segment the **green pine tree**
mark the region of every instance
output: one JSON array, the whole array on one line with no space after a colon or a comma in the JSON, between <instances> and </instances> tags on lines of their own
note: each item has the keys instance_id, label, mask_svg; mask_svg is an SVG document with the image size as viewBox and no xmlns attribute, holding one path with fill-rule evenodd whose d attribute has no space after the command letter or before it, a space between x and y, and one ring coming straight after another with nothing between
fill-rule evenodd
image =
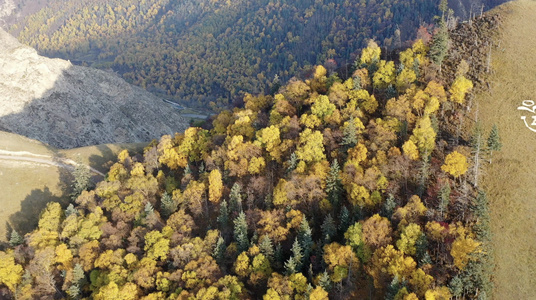
<instances>
[{"instance_id":1,"label":"green pine tree","mask_svg":"<svg viewBox=\"0 0 536 300\"><path fill-rule=\"evenodd\" d=\"M230 196L230 211L233 212L237 212L242 211L242 203L241 188L240 184L236 183L235 182L231 189Z\"/></svg>"},{"instance_id":2,"label":"green pine tree","mask_svg":"<svg viewBox=\"0 0 536 300\"><path fill-rule=\"evenodd\" d=\"M21 236L20 235L16 230L12 230L9 242L10 246L14 247L22 244L24 241L23 237Z\"/></svg>"},{"instance_id":3,"label":"green pine tree","mask_svg":"<svg viewBox=\"0 0 536 300\"><path fill-rule=\"evenodd\" d=\"M357 145L358 140L357 133L357 127L355 121L355 120L352 116L348 122L348 124L343 130L343 139L341 143L341 145L345 147L347 149L351 148Z\"/></svg>"},{"instance_id":4,"label":"green pine tree","mask_svg":"<svg viewBox=\"0 0 536 300\"><path fill-rule=\"evenodd\" d=\"M178 204L172 199L171 195L166 192L162 195L161 202L161 212L163 217L167 218L175 212L178 208Z\"/></svg>"},{"instance_id":5,"label":"green pine tree","mask_svg":"<svg viewBox=\"0 0 536 300\"><path fill-rule=\"evenodd\" d=\"M261 239L259 245L260 252L266 257L268 258L271 263L273 263L274 257L274 248L271 240L269 236L268 235L264 235Z\"/></svg>"},{"instance_id":6,"label":"green pine tree","mask_svg":"<svg viewBox=\"0 0 536 300\"><path fill-rule=\"evenodd\" d=\"M303 262L305 263L308 261L311 254L314 243L312 237L312 231L305 217L303 217L299 229L298 234L298 238L303 251Z\"/></svg>"},{"instance_id":7,"label":"green pine tree","mask_svg":"<svg viewBox=\"0 0 536 300\"><path fill-rule=\"evenodd\" d=\"M327 244L335 237L337 230L335 223L331 214L328 214L325 219L321 227L322 237L324 239L324 243Z\"/></svg>"},{"instance_id":8,"label":"green pine tree","mask_svg":"<svg viewBox=\"0 0 536 300\"><path fill-rule=\"evenodd\" d=\"M223 232L224 231L227 229L229 220L229 209L226 200L223 200L220 205L220 210L219 215L217 218L218 224L219 222L220 228Z\"/></svg>"},{"instance_id":9,"label":"green pine tree","mask_svg":"<svg viewBox=\"0 0 536 300\"><path fill-rule=\"evenodd\" d=\"M249 242L247 233L248 229L245 213L242 210L234 221L234 238L237 244L237 248L239 253L246 251L249 247Z\"/></svg>"},{"instance_id":10,"label":"green pine tree","mask_svg":"<svg viewBox=\"0 0 536 300\"><path fill-rule=\"evenodd\" d=\"M337 159L334 159L331 165L330 170L328 176L326 180L326 192L328 195L328 199L335 207L338 206L339 201L341 194L342 186L339 173L340 171L340 167L338 163Z\"/></svg>"},{"instance_id":11,"label":"green pine tree","mask_svg":"<svg viewBox=\"0 0 536 300\"><path fill-rule=\"evenodd\" d=\"M217 242L213 251L213 256L220 266L224 265L223 264L225 252L226 247L225 242L222 236L220 236L217 241Z\"/></svg>"},{"instance_id":12,"label":"green pine tree","mask_svg":"<svg viewBox=\"0 0 536 300\"><path fill-rule=\"evenodd\" d=\"M487 145L490 152L490 163L492 163L492 157L493 151L500 151L502 147L502 144L500 139L499 132L498 128L496 124L494 124L491 130L487 141Z\"/></svg>"}]
</instances>

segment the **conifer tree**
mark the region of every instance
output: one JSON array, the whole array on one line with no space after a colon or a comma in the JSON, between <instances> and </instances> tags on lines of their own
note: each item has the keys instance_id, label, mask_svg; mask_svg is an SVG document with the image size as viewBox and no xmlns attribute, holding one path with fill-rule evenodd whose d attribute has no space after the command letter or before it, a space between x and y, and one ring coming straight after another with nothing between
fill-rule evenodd
<instances>
[{"instance_id":1,"label":"conifer tree","mask_svg":"<svg viewBox=\"0 0 536 300\"><path fill-rule=\"evenodd\" d=\"M262 254L269 259L269 261L273 263L274 257L274 248L271 240L269 236L268 235L264 235L261 239L260 243L259 244L259 249Z\"/></svg>"},{"instance_id":2,"label":"conifer tree","mask_svg":"<svg viewBox=\"0 0 536 300\"><path fill-rule=\"evenodd\" d=\"M230 211L233 212L238 212L242 210L242 203L241 188L240 184L239 184L235 182L231 189L230 196L229 194L230 200Z\"/></svg>"},{"instance_id":3,"label":"conifer tree","mask_svg":"<svg viewBox=\"0 0 536 300\"><path fill-rule=\"evenodd\" d=\"M220 205L220 210L219 215L217 218L217 220L220 226L220 228L223 232L226 229L229 221L229 211L228 207L227 202L226 200L223 200Z\"/></svg>"},{"instance_id":4,"label":"conifer tree","mask_svg":"<svg viewBox=\"0 0 536 300\"><path fill-rule=\"evenodd\" d=\"M331 214L328 214L325 218L323 223L321 227L322 237L324 241L325 244L329 243L335 236L337 230L336 227L335 223Z\"/></svg>"},{"instance_id":5,"label":"conifer tree","mask_svg":"<svg viewBox=\"0 0 536 300\"><path fill-rule=\"evenodd\" d=\"M295 152L293 152L290 156L288 163L288 167L286 171L288 173L286 174L290 173L296 169L298 163L297 156Z\"/></svg>"},{"instance_id":6,"label":"conifer tree","mask_svg":"<svg viewBox=\"0 0 536 300\"><path fill-rule=\"evenodd\" d=\"M80 157L77 161L76 166L73 172L74 180L72 184L72 188L71 199L74 200L84 191L88 190L91 186L91 174L89 169L86 165L82 164Z\"/></svg>"},{"instance_id":7,"label":"conifer tree","mask_svg":"<svg viewBox=\"0 0 536 300\"><path fill-rule=\"evenodd\" d=\"M357 128L356 123L354 117L351 117L349 121L348 120L348 124L343 130L343 139L341 143L341 145L347 148L348 149L354 147L357 143L358 142L357 135Z\"/></svg>"},{"instance_id":8,"label":"conifer tree","mask_svg":"<svg viewBox=\"0 0 536 300\"><path fill-rule=\"evenodd\" d=\"M396 207L396 202L394 197L392 194L388 194L390 195L385 199L387 200L383 203L382 210L382 215L390 220Z\"/></svg>"},{"instance_id":9,"label":"conifer tree","mask_svg":"<svg viewBox=\"0 0 536 300\"><path fill-rule=\"evenodd\" d=\"M10 239L9 242L10 246L14 247L22 244L24 241L23 237L21 236L20 235L17 231L13 229L11 233Z\"/></svg>"},{"instance_id":10,"label":"conifer tree","mask_svg":"<svg viewBox=\"0 0 536 300\"><path fill-rule=\"evenodd\" d=\"M444 15L445 11L443 11L443 16L439 22L439 29L437 33L433 37L432 43L430 47L429 55L432 61L441 68L443 60L446 56L448 51L449 35L445 20L444 19Z\"/></svg>"},{"instance_id":11,"label":"conifer tree","mask_svg":"<svg viewBox=\"0 0 536 300\"><path fill-rule=\"evenodd\" d=\"M77 215L78 213L78 212L74 207L72 203L71 202L67 208L66 208L65 212L65 216L67 217L71 215Z\"/></svg>"},{"instance_id":12,"label":"conifer tree","mask_svg":"<svg viewBox=\"0 0 536 300\"><path fill-rule=\"evenodd\" d=\"M319 280L318 284L325 290L327 291L331 290L331 280L327 271L325 269L324 272L319 276Z\"/></svg>"},{"instance_id":13,"label":"conifer tree","mask_svg":"<svg viewBox=\"0 0 536 300\"><path fill-rule=\"evenodd\" d=\"M298 238L295 238L295 240L293 244L291 249L292 255L292 257L295 263L296 269L298 271L302 270L304 256L303 254L303 250L299 243Z\"/></svg>"},{"instance_id":14,"label":"conifer tree","mask_svg":"<svg viewBox=\"0 0 536 300\"><path fill-rule=\"evenodd\" d=\"M299 228L298 235L299 242L301 246L303 254L303 262L306 263L308 262L310 254L311 254L313 246L312 231L305 217L303 217Z\"/></svg>"},{"instance_id":15,"label":"conifer tree","mask_svg":"<svg viewBox=\"0 0 536 300\"><path fill-rule=\"evenodd\" d=\"M249 247L249 243L248 236L247 232L248 230L245 213L242 210L234 221L234 238L237 244L237 248L239 252L241 252L246 251Z\"/></svg>"},{"instance_id":16,"label":"conifer tree","mask_svg":"<svg viewBox=\"0 0 536 300\"><path fill-rule=\"evenodd\" d=\"M162 195L161 202L161 214L166 218L173 214L178 208L178 204L172 199L171 195L166 192Z\"/></svg>"},{"instance_id":17,"label":"conifer tree","mask_svg":"<svg viewBox=\"0 0 536 300\"><path fill-rule=\"evenodd\" d=\"M326 180L326 192L328 195L328 200L336 207L338 206L339 200L341 194L342 188L340 177L339 175L340 169L337 159L334 159L331 165L330 170L328 176Z\"/></svg>"},{"instance_id":18,"label":"conifer tree","mask_svg":"<svg viewBox=\"0 0 536 300\"><path fill-rule=\"evenodd\" d=\"M213 251L213 256L214 258L218 263L221 266L224 260L225 250L226 244L225 246L225 241L222 236L220 236L217 241Z\"/></svg>"},{"instance_id":19,"label":"conifer tree","mask_svg":"<svg viewBox=\"0 0 536 300\"><path fill-rule=\"evenodd\" d=\"M490 163L492 163L492 157L493 151L500 151L502 147L502 144L500 140L499 132L498 128L496 124L494 124L490 132L487 142L487 146L490 152Z\"/></svg>"},{"instance_id":20,"label":"conifer tree","mask_svg":"<svg viewBox=\"0 0 536 300\"><path fill-rule=\"evenodd\" d=\"M339 231L343 233L346 232L346 231L351 224L350 212L349 211L346 207L347 206L343 206L341 209L339 216L339 223L338 227Z\"/></svg>"}]
</instances>

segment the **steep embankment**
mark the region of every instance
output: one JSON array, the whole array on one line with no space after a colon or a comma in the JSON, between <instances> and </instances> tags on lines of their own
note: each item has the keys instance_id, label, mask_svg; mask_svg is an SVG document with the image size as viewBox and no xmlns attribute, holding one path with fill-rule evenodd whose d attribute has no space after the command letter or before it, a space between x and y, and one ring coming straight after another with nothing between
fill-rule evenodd
<instances>
[{"instance_id":1,"label":"steep embankment","mask_svg":"<svg viewBox=\"0 0 536 300\"><path fill-rule=\"evenodd\" d=\"M168 104L140 88L132 86L114 74L94 69L76 66L67 61L39 56L34 49L21 45L12 37L0 29L0 129L33 138L59 148L69 148L108 143L121 143L144 142L163 135L183 131L187 126L186 121Z\"/></svg>"},{"instance_id":2,"label":"steep embankment","mask_svg":"<svg viewBox=\"0 0 536 300\"><path fill-rule=\"evenodd\" d=\"M492 211L492 227L494 241L496 269L494 273L495 291L495 299L536 299L536 291L533 287L536 283L536 184L536 157L534 150L536 143L536 134L526 127L520 117L524 115L532 121L532 113L516 110L527 99L536 100L536 87L535 82L536 58L533 53L536 48L536 27L533 22L536 18L536 1L523 0L506 4L498 8L495 12L500 13L503 19L503 25L492 52L492 64L494 72L490 81L491 90L478 96L480 119L488 129L496 122L500 128L503 145L502 151L493 155L493 163L488 167L483 188L488 192Z\"/></svg>"},{"instance_id":3,"label":"steep embankment","mask_svg":"<svg viewBox=\"0 0 536 300\"><path fill-rule=\"evenodd\" d=\"M118 152L125 148L133 150L139 149L143 146L138 144L124 145L103 145L86 147L67 150L58 150L36 141L18 135L0 131L0 192L0 235L0 242L5 241L12 227L20 233L25 233L35 227L41 211L49 201L58 201L62 203L68 203L68 186L72 178L71 174L76 160L81 159L83 163L91 167L96 180L102 179L101 173L106 171L104 164L110 160L114 160Z\"/></svg>"}]
</instances>

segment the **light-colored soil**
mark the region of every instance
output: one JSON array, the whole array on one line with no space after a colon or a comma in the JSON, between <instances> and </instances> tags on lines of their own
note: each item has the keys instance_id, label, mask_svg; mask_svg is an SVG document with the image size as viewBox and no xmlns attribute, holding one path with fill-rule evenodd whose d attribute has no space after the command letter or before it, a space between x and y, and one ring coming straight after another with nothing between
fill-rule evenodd
<instances>
[{"instance_id":1,"label":"light-colored soil","mask_svg":"<svg viewBox=\"0 0 536 300\"><path fill-rule=\"evenodd\" d=\"M502 151L493 155L493 163L488 166L484 177L483 187L487 191L491 206L494 253L496 267L493 275L495 286L493 299L536 299L536 150L536 133L529 130L520 118L524 115L532 121L532 113L517 110L524 100L530 99L536 101L536 1L522 0L503 5L498 9L504 17L500 35L496 40L497 47L492 53L492 61L494 73L491 77L491 92L477 96L479 107L479 119L488 131L494 123L498 125L503 145Z\"/></svg>"}]
</instances>

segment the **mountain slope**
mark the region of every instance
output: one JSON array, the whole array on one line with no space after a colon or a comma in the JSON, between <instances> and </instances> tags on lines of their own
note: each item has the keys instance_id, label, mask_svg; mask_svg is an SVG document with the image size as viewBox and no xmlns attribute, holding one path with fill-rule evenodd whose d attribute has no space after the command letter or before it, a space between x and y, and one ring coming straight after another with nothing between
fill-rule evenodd
<instances>
[{"instance_id":1,"label":"mountain slope","mask_svg":"<svg viewBox=\"0 0 536 300\"><path fill-rule=\"evenodd\" d=\"M487 169L483 186L490 198L492 214L492 227L494 243L496 269L494 273L495 291L495 299L536 299L536 293L534 289L536 274L536 238L534 234L536 227L536 203L534 199L536 192L535 180L536 158L533 153L536 142L536 134L525 127L520 117L524 115L531 119L530 113L517 110L524 99L536 100L536 88L534 84L534 73L536 62L533 51L536 47L536 28L532 20L536 20L536 1L520 0L503 5L495 12L502 16L503 24L492 54L492 65L494 72L490 79L490 91L483 93L476 98L479 104L479 119L487 129L496 122L501 134L503 147L501 151L493 155L493 162Z\"/></svg>"},{"instance_id":2,"label":"mountain slope","mask_svg":"<svg viewBox=\"0 0 536 300\"><path fill-rule=\"evenodd\" d=\"M34 47L47 56L59 57L103 67L111 67L131 82L154 92L166 94L188 105L205 107L210 101L222 106L241 96L240 92L259 93L269 91L274 84L275 74L284 81L307 70L311 65L329 63L333 68L354 62L355 50L365 46L371 38L391 49L400 47L404 41L414 38L419 25L433 23L433 17L438 14L439 0L429 1L418 0L350 1L339 0L317 1L262 0L248 1L202 1L152 0L148 1L116 0L103 3L94 0L60 1L50 0L41 8L30 14L30 7L36 7L35 1L22 1L18 19L12 16L4 18L22 41ZM482 2L487 10L503 0L456 2L453 7L463 16L481 9Z\"/></svg>"},{"instance_id":3,"label":"mountain slope","mask_svg":"<svg viewBox=\"0 0 536 300\"><path fill-rule=\"evenodd\" d=\"M30 137L60 148L68 148L107 143L117 143L149 141L163 134L172 134L187 127L185 120L168 104L140 88L130 85L115 75L104 71L73 65L69 62L58 59L50 59L38 55L35 50L23 45L4 31L0 30L0 129Z\"/></svg>"}]
</instances>

